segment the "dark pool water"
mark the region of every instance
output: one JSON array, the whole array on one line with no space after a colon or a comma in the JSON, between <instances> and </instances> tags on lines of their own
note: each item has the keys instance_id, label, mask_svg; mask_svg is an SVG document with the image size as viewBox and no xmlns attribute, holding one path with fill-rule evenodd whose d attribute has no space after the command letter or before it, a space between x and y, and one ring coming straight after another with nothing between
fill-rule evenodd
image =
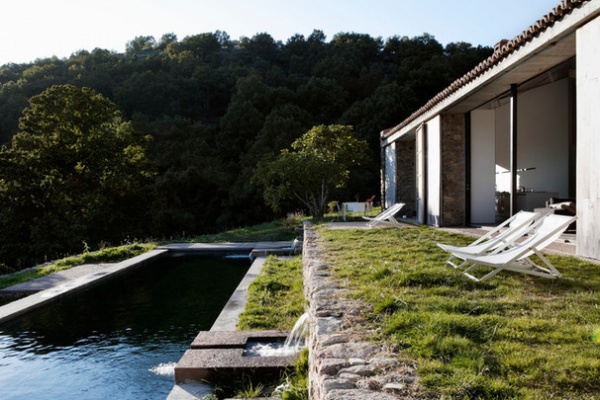
<instances>
[{"instance_id":1,"label":"dark pool water","mask_svg":"<svg viewBox=\"0 0 600 400\"><path fill-rule=\"evenodd\" d=\"M172 369L200 330L209 330L225 304L247 271L251 261L247 258L219 258L182 255L162 258L145 265L134 272L107 282L92 290L74 295L8 324L0 327L0 399L88 399L92 400L165 399L173 385Z\"/></svg>"}]
</instances>

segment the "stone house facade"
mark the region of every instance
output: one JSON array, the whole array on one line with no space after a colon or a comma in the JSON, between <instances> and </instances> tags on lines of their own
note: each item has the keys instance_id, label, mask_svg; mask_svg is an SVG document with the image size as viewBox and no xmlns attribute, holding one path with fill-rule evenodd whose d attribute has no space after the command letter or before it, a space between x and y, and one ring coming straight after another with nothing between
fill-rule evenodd
<instances>
[{"instance_id":1,"label":"stone house facade","mask_svg":"<svg viewBox=\"0 0 600 400\"><path fill-rule=\"evenodd\" d=\"M600 171L595 161L600 154L600 23L600 0L563 0L547 14L512 40L502 40L495 47L494 54L452 84L399 124L381 132L382 156L382 197L385 207L397 202L408 203L404 211L421 223L436 226L455 226L475 224L494 224L522 209L530 210L544 206L549 197L567 199L577 204L577 255L600 259Z\"/></svg>"}]
</instances>

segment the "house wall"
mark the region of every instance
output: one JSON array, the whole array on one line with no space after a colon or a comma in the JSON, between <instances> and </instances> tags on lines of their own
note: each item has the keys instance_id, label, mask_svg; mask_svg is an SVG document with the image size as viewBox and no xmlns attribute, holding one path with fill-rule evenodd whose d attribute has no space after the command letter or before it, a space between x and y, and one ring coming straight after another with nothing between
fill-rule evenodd
<instances>
[{"instance_id":1,"label":"house wall","mask_svg":"<svg viewBox=\"0 0 600 400\"><path fill-rule=\"evenodd\" d=\"M406 203L401 212L402 215L406 215L413 218L416 214L416 155L415 140L401 141L396 142L397 174L396 176L397 182L396 196L397 202Z\"/></svg>"},{"instance_id":2,"label":"house wall","mask_svg":"<svg viewBox=\"0 0 600 400\"><path fill-rule=\"evenodd\" d=\"M569 87L568 78L530 90L519 95L518 102L518 145L517 168L536 168L533 170L525 171L517 173L517 185L533 191L556 193L561 197L567 197L569 189ZM496 149L496 186L498 191L510 192L510 173L500 173L506 171L510 171L510 108L509 103L495 109Z\"/></svg>"},{"instance_id":3,"label":"house wall","mask_svg":"<svg viewBox=\"0 0 600 400\"><path fill-rule=\"evenodd\" d=\"M416 161L415 165L416 185L416 221L420 224L426 224L427 220L426 216L427 212L426 208L427 192L426 184L427 180L426 152L427 144L426 138L427 136L427 124L423 124L416 129L415 139Z\"/></svg>"},{"instance_id":4,"label":"house wall","mask_svg":"<svg viewBox=\"0 0 600 400\"><path fill-rule=\"evenodd\" d=\"M465 164L466 158L466 141L465 118L465 114L443 114L441 121L441 176L442 198L442 226L449 226L464 225L466 221L466 168Z\"/></svg>"},{"instance_id":5,"label":"house wall","mask_svg":"<svg viewBox=\"0 0 600 400\"><path fill-rule=\"evenodd\" d=\"M441 116L437 116L426 123L427 127L426 132L427 136L426 143L426 175L427 187L426 202L427 224L433 226L441 226L441 190L442 188L441 173Z\"/></svg>"},{"instance_id":6,"label":"house wall","mask_svg":"<svg viewBox=\"0 0 600 400\"><path fill-rule=\"evenodd\" d=\"M494 110L476 110L471 112L471 189L470 193L471 197L471 223L478 224L486 224L495 223L495 142L496 138L495 133L495 114Z\"/></svg>"},{"instance_id":7,"label":"house wall","mask_svg":"<svg viewBox=\"0 0 600 400\"><path fill-rule=\"evenodd\" d=\"M600 259L600 202L600 168L598 168L600 152L600 67L600 40L600 18L596 18L578 30L576 39L577 61L576 83L577 111L577 205L577 255Z\"/></svg>"},{"instance_id":8,"label":"house wall","mask_svg":"<svg viewBox=\"0 0 600 400\"><path fill-rule=\"evenodd\" d=\"M384 154L385 155L384 166L385 170L384 177L384 190L385 198L383 206L387 208L396 203L396 188L397 184L396 179L397 168L396 151L396 143L392 143L385 147Z\"/></svg>"}]
</instances>

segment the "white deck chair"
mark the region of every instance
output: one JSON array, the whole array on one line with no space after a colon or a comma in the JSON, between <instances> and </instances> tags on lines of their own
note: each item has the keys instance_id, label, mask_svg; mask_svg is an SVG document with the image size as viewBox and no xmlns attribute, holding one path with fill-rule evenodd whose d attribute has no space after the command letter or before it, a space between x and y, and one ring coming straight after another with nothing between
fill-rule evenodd
<instances>
[{"instance_id":1,"label":"white deck chair","mask_svg":"<svg viewBox=\"0 0 600 400\"><path fill-rule=\"evenodd\" d=\"M521 237L530 230L533 222L539 217L539 213L524 211L520 211L469 245L463 247L441 244L436 244L451 255L446 262L458 270L465 265L464 260L460 265L455 263L456 259L465 259L465 255L482 255L486 253L491 252L499 248L503 248L511 246ZM507 229L503 230L507 225Z\"/></svg>"},{"instance_id":2,"label":"white deck chair","mask_svg":"<svg viewBox=\"0 0 600 400\"><path fill-rule=\"evenodd\" d=\"M396 203L384 211L379 214L375 217L369 217L363 216L363 218L369 221L367 224L369 227L373 227L379 224L387 221L392 223L395 225L401 225L393 216L400 211L405 205L405 203Z\"/></svg>"},{"instance_id":3,"label":"white deck chair","mask_svg":"<svg viewBox=\"0 0 600 400\"><path fill-rule=\"evenodd\" d=\"M549 278L558 278L563 277L541 252L544 248L557 239L577 217L548 214L535 223L535 232L528 239L509 248L496 250L490 254L480 255L465 255L465 261L470 265L463 271L464 275L475 281L484 281L504 270L517 272ZM469 272L479 267L487 267L493 270L479 279ZM534 254L538 256L543 265L537 265L529 257Z\"/></svg>"}]
</instances>

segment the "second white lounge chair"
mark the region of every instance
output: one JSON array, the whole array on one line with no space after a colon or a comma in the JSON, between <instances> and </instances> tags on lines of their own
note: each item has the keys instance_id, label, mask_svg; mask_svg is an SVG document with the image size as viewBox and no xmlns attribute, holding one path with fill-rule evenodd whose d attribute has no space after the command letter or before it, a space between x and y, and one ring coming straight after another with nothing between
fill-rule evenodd
<instances>
[{"instance_id":1,"label":"second white lounge chair","mask_svg":"<svg viewBox=\"0 0 600 400\"><path fill-rule=\"evenodd\" d=\"M397 213L405 206L405 203L396 203L375 217L369 217L363 216L363 218L369 221L367 224L369 227L373 227L378 224L386 222L390 222L395 225L401 225L394 216Z\"/></svg>"},{"instance_id":2,"label":"second white lounge chair","mask_svg":"<svg viewBox=\"0 0 600 400\"><path fill-rule=\"evenodd\" d=\"M569 225L576 220L576 216L567 216L548 214L535 223L535 233L531 234L526 240L506 249L498 249L490 254L480 255L465 255L465 262L469 264L462 274L476 281L484 281L504 270L517 272L549 278L558 278L562 276L541 252L546 247L560 237ZM479 278L476 277L470 272L479 267L491 268L491 271ZM541 261L542 265L535 264L529 257L535 254Z\"/></svg>"},{"instance_id":3,"label":"second white lounge chair","mask_svg":"<svg viewBox=\"0 0 600 400\"><path fill-rule=\"evenodd\" d=\"M437 243L437 245L451 255L446 262L455 268L459 269L465 265L465 261L457 265L455 259L465 259L465 255L481 255L495 250L499 248L510 247L530 229L533 222L539 217L539 213L524 211L520 211L469 245L461 247Z\"/></svg>"}]
</instances>

